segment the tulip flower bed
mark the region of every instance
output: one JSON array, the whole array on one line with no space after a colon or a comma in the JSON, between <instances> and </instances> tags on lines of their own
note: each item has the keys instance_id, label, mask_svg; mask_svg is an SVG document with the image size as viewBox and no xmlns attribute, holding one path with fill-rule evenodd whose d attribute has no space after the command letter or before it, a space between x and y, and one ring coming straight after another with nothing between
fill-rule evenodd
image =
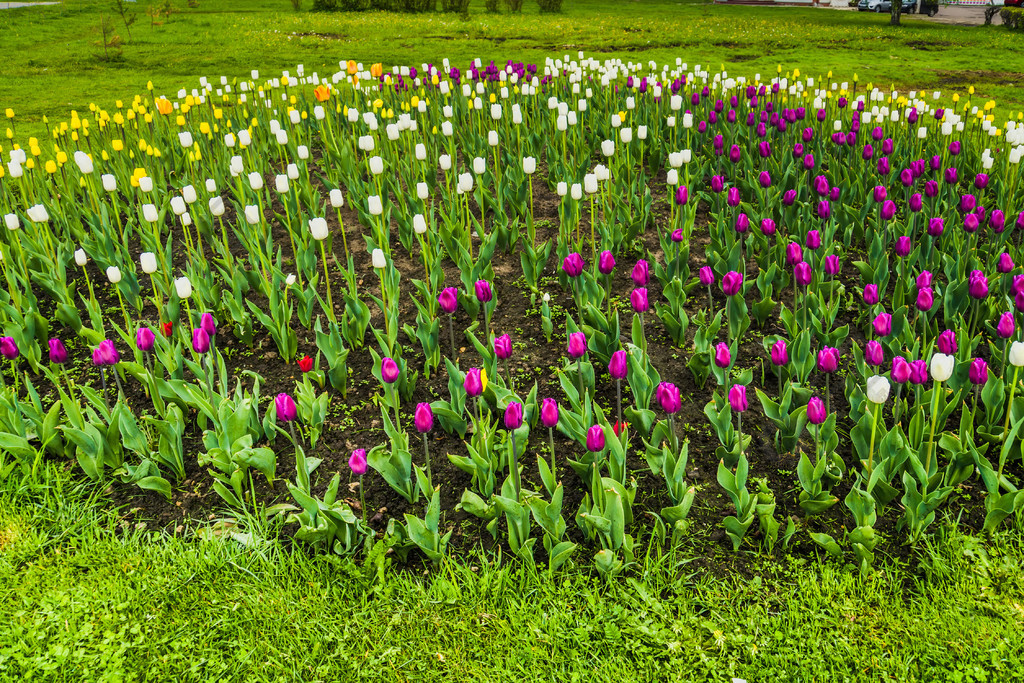
<instances>
[{"instance_id":1,"label":"tulip flower bed","mask_svg":"<svg viewBox=\"0 0 1024 683\"><path fill-rule=\"evenodd\" d=\"M695 533L727 548L775 553L820 550L869 571L877 554L918 545L943 514L989 532L1020 510L1023 343L1016 328L1024 297L1020 263L1022 125L993 121L991 102L959 102L945 109L940 93L897 93L793 73L737 77L698 65L598 61L582 55L539 64L435 64L389 68L342 62L336 74L288 73L206 81L170 97L154 94L56 126L52 154L37 141L7 152L0 189L4 366L0 426L4 473L34 471L42 458L68 462L162 525L223 512L283 518L295 539L327 552L359 556L380 543L403 562L432 561L480 544L554 571L571 562L609 577Z\"/></svg>"}]
</instances>

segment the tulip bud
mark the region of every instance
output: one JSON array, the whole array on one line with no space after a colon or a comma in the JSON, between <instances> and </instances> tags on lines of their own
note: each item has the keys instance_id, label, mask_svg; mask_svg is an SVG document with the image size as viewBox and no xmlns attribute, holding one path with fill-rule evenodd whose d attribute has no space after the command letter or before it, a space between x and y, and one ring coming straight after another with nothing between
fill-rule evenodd
<instances>
[{"instance_id":1,"label":"tulip bud","mask_svg":"<svg viewBox=\"0 0 1024 683\"><path fill-rule=\"evenodd\" d=\"M667 414L672 415L678 412L681 408L681 400L679 390L674 384L667 382L661 382L656 389L656 396L662 408Z\"/></svg>"},{"instance_id":2,"label":"tulip bud","mask_svg":"<svg viewBox=\"0 0 1024 683\"><path fill-rule=\"evenodd\" d=\"M186 299L190 297L192 293L192 285L187 275L179 278L175 279L174 284L177 296L181 299Z\"/></svg>"},{"instance_id":3,"label":"tulip bud","mask_svg":"<svg viewBox=\"0 0 1024 683\"><path fill-rule=\"evenodd\" d=\"M151 329L147 327L140 327L136 335L136 345L139 350L145 352L151 352L155 345L155 335Z\"/></svg>"},{"instance_id":4,"label":"tulip bud","mask_svg":"<svg viewBox=\"0 0 1024 683\"><path fill-rule=\"evenodd\" d=\"M479 397L483 392L483 387L481 371L476 368L471 368L466 374L464 381L464 389L469 397Z\"/></svg>"},{"instance_id":5,"label":"tulip bud","mask_svg":"<svg viewBox=\"0 0 1024 683\"><path fill-rule=\"evenodd\" d=\"M890 392L890 386L889 381L884 377L879 375L875 375L867 379L867 397L869 401L875 404L884 404L888 397Z\"/></svg>"},{"instance_id":6,"label":"tulip bud","mask_svg":"<svg viewBox=\"0 0 1024 683\"><path fill-rule=\"evenodd\" d=\"M53 338L48 341L49 347L49 359L51 363L59 365L64 364L68 358L68 354L65 347L61 341L57 338Z\"/></svg>"},{"instance_id":7,"label":"tulip bud","mask_svg":"<svg viewBox=\"0 0 1024 683\"><path fill-rule=\"evenodd\" d=\"M938 382L947 381L952 374L955 364L955 360L953 356L941 353L935 353L932 358L930 367L932 379Z\"/></svg>"},{"instance_id":8,"label":"tulip bud","mask_svg":"<svg viewBox=\"0 0 1024 683\"><path fill-rule=\"evenodd\" d=\"M772 363L777 366L783 366L787 364L789 360L787 345L784 340L778 340L771 346L770 353Z\"/></svg>"},{"instance_id":9,"label":"tulip bud","mask_svg":"<svg viewBox=\"0 0 1024 683\"><path fill-rule=\"evenodd\" d=\"M838 368L839 358L839 354L838 349L831 347L824 347L818 354L818 361L817 363L819 371L828 374L835 372Z\"/></svg>"},{"instance_id":10,"label":"tulip bud","mask_svg":"<svg viewBox=\"0 0 1024 683\"><path fill-rule=\"evenodd\" d=\"M396 361L389 357L384 357L382 361L380 370L382 381L387 384L392 384L398 379L400 372Z\"/></svg>"},{"instance_id":11,"label":"tulip bud","mask_svg":"<svg viewBox=\"0 0 1024 683\"><path fill-rule=\"evenodd\" d=\"M20 352L15 340L9 336L0 337L0 354L6 359L10 361L16 360L18 357Z\"/></svg>"},{"instance_id":12,"label":"tulip bud","mask_svg":"<svg viewBox=\"0 0 1024 683\"><path fill-rule=\"evenodd\" d=\"M432 430L434 423L434 416L430 404L426 403L419 403L415 409L414 418L414 425L417 431L422 434L428 433Z\"/></svg>"},{"instance_id":13,"label":"tulip bud","mask_svg":"<svg viewBox=\"0 0 1024 683\"><path fill-rule=\"evenodd\" d=\"M108 192L114 192L117 188L117 184L115 176L111 174L103 174L101 178L102 185L104 190Z\"/></svg>"},{"instance_id":14,"label":"tulip bud","mask_svg":"<svg viewBox=\"0 0 1024 683\"><path fill-rule=\"evenodd\" d=\"M384 252L379 248L374 248L371 254L372 267L376 269L384 269L387 265L387 261Z\"/></svg>"},{"instance_id":15,"label":"tulip bud","mask_svg":"<svg viewBox=\"0 0 1024 683\"><path fill-rule=\"evenodd\" d=\"M605 447L605 438L603 428L599 425L594 424L589 429L586 436L586 444L589 451L594 453L598 453L603 451Z\"/></svg>"},{"instance_id":16,"label":"tulip bud","mask_svg":"<svg viewBox=\"0 0 1024 683\"><path fill-rule=\"evenodd\" d=\"M454 313L457 308L457 290L453 287L449 287L442 290L438 298L439 304L442 310L449 315Z\"/></svg>"},{"instance_id":17,"label":"tulip bud","mask_svg":"<svg viewBox=\"0 0 1024 683\"><path fill-rule=\"evenodd\" d=\"M155 254L151 252L142 252L140 255L140 264L144 273L149 274L156 272L157 268L157 262Z\"/></svg>"},{"instance_id":18,"label":"tulip bud","mask_svg":"<svg viewBox=\"0 0 1024 683\"><path fill-rule=\"evenodd\" d=\"M584 356L587 351L587 343L585 334L582 332L569 333L568 339L567 352L570 357L574 359L578 359Z\"/></svg>"},{"instance_id":19,"label":"tulip bud","mask_svg":"<svg viewBox=\"0 0 1024 683\"><path fill-rule=\"evenodd\" d=\"M737 384L731 387L728 395L730 406L733 412L741 413L746 411L748 407L748 402L747 397L746 386Z\"/></svg>"},{"instance_id":20,"label":"tulip bud","mask_svg":"<svg viewBox=\"0 0 1024 683\"><path fill-rule=\"evenodd\" d=\"M297 417L297 408L293 398L288 393L279 393L275 398L275 405L277 420L284 422L289 422L294 421Z\"/></svg>"},{"instance_id":21,"label":"tulip bud","mask_svg":"<svg viewBox=\"0 0 1024 683\"><path fill-rule=\"evenodd\" d=\"M511 430L519 429L523 423L523 407L521 403L513 401L507 405L504 415L504 422L506 429Z\"/></svg>"},{"instance_id":22,"label":"tulip bud","mask_svg":"<svg viewBox=\"0 0 1024 683\"><path fill-rule=\"evenodd\" d=\"M551 429L557 426L559 417L558 405L555 399L549 398L545 398L542 403L540 413L541 424L545 427Z\"/></svg>"},{"instance_id":23,"label":"tulip bud","mask_svg":"<svg viewBox=\"0 0 1024 683\"><path fill-rule=\"evenodd\" d=\"M352 453L348 461L348 464L352 472L357 475L361 476L366 473L368 466L365 449L355 449Z\"/></svg>"},{"instance_id":24,"label":"tulip bud","mask_svg":"<svg viewBox=\"0 0 1024 683\"><path fill-rule=\"evenodd\" d=\"M87 263L88 259L86 253L83 249L77 249L74 253L74 258L77 266L84 267Z\"/></svg>"},{"instance_id":25,"label":"tulip bud","mask_svg":"<svg viewBox=\"0 0 1024 683\"><path fill-rule=\"evenodd\" d=\"M609 373L612 378L618 380L626 379L628 368L628 357L626 351L622 350L616 350L611 356L608 367Z\"/></svg>"},{"instance_id":26,"label":"tulip bud","mask_svg":"<svg viewBox=\"0 0 1024 683\"><path fill-rule=\"evenodd\" d=\"M482 280L478 280L474 286L476 298L482 303L487 303L491 301L493 297L493 293L489 282Z\"/></svg>"},{"instance_id":27,"label":"tulip bud","mask_svg":"<svg viewBox=\"0 0 1024 683\"><path fill-rule=\"evenodd\" d=\"M807 407L807 416L808 422L814 425L821 425L827 418L827 413L824 401L820 398L816 396L810 398Z\"/></svg>"}]
</instances>

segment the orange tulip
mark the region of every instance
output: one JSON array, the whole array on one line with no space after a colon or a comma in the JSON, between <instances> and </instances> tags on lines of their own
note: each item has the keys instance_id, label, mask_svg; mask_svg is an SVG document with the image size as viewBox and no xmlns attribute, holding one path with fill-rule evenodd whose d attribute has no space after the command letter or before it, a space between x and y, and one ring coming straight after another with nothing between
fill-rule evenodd
<instances>
[{"instance_id":1,"label":"orange tulip","mask_svg":"<svg viewBox=\"0 0 1024 683\"><path fill-rule=\"evenodd\" d=\"M347 73L350 75L355 75L358 69L357 66L357 62L354 60L348 60L347 65Z\"/></svg>"},{"instance_id":2,"label":"orange tulip","mask_svg":"<svg viewBox=\"0 0 1024 683\"><path fill-rule=\"evenodd\" d=\"M160 114L165 115L170 114L173 110L173 106L171 102L165 98L160 98L156 100L156 105L158 110Z\"/></svg>"},{"instance_id":3,"label":"orange tulip","mask_svg":"<svg viewBox=\"0 0 1024 683\"><path fill-rule=\"evenodd\" d=\"M327 101L330 97L331 91L327 86L323 85L318 85L314 90L314 95L317 101L322 102Z\"/></svg>"},{"instance_id":4,"label":"orange tulip","mask_svg":"<svg viewBox=\"0 0 1024 683\"><path fill-rule=\"evenodd\" d=\"M382 63L376 63L371 66L370 70L371 76L375 78L379 78L383 73L383 68Z\"/></svg>"}]
</instances>

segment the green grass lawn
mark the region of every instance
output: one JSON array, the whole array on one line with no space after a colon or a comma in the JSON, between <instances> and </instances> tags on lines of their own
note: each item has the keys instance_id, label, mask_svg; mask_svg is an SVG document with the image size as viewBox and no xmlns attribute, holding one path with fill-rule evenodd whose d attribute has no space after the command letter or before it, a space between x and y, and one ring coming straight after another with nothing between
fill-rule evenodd
<instances>
[{"instance_id":1,"label":"green grass lawn","mask_svg":"<svg viewBox=\"0 0 1024 683\"><path fill-rule=\"evenodd\" d=\"M553 581L514 562L497 569L486 557L446 565L429 577L396 568L374 552L364 565L304 552L276 542L256 542L249 547L227 537L168 536L137 531L98 498L95 488L72 485L68 474L50 468L37 484L19 484L13 476L0 494L0 658L0 679L11 680L510 681L728 680L734 675L751 681L922 680L963 681L1014 680L1024 657L1021 528L1008 530L987 541L964 535L946 523L910 565L882 564L870 579L835 564L740 554L726 576L713 576L684 544L665 556L650 555L630 577L604 585L591 574L563 572Z\"/></svg>"},{"instance_id":2,"label":"green grass lawn","mask_svg":"<svg viewBox=\"0 0 1024 683\"><path fill-rule=\"evenodd\" d=\"M889 28L887 15L805 8L762 8L660 0L567 0L563 15L539 15L534 3L526 3L523 16L486 14L482 0L474 0L468 21L452 15L341 14L295 13L286 0L201 0L194 10L176 1L177 13L154 27L145 13L148 1L140 0L130 39L120 19L112 17L118 34L127 41L119 61L101 62L98 32L101 14L112 15L108 0L68 0L62 5L0 11L0 109L14 108L22 133L41 134L41 117L64 118L70 109L85 110L92 101L104 107L143 92L151 79L157 91L172 94L185 85L195 87L198 76L234 78L257 68L265 74L305 64L307 72L333 73L341 59L414 65L448 58L460 66L472 58L537 62L582 50L596 58L675 63L677 56L689 64L769 78L781 63L783 72L798 68L804 76L833 72L836 79L894 87L948 93L976 85L979 96L996 99L1005 115L1015 115L1024 103L1024 58L1019 37L1001 27L963 27L943 25L908 16L900 29Z\"/></svg>"}]
</instances>

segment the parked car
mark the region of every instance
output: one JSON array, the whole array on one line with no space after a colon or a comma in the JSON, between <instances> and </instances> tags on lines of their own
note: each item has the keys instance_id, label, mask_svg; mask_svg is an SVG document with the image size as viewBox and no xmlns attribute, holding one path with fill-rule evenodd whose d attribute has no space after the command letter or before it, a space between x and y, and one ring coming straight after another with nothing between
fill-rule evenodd
<instances>
[{"instance_id":1,"label":"parked car","mask_svg":"<svg viewBox=\"0 0 1024 683\"><path fill-rule=\"evenodd\" d=\"M1024 0L1003 0L1003 6L1008 7L1024 7Z\"/></svg>"},{"instance_id":2,"label":"parked car","mask_svg":"<svg viewBox=\"0 0 1024 683\"><path fill-rule=\"evenodd\" d=\"M889 13L891 10L891 4L890 0L861 0L858 4L858 11L871 11L881 13ZM915 0L903 0L901 8L901 13L913 13L917 4Z\"/></svg>"}]
</instances>

